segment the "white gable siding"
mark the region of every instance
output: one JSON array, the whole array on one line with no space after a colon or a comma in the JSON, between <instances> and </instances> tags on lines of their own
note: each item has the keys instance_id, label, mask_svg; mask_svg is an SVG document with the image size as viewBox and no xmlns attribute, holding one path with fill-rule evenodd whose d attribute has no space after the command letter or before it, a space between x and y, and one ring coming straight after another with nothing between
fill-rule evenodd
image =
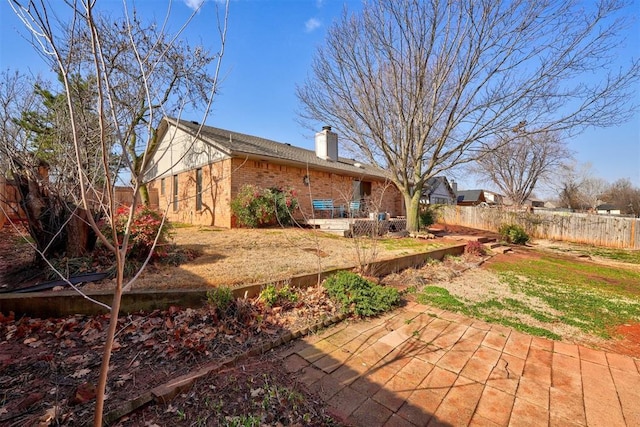
<instances>
[{"instance_id":1,"label":"white gable siding","mask_svg":"<svg viewBox=\"0 0 640 427\"><path fill-rule=\"evenodd\" d=\"M430 204L449 204L453 203L452 197L445 184L441 181L433 192L430 194L429 201Z\"/></svg>"},{"instance_id":2,"label":"white gable siding","mask_svg":"<svg viewBox=\"0 0 640 427\"><path fill-rule=\"evenodd\" d=\"M144 178L148 181L158 178L178 174L188 170L192 170L222 159L228 157L223 153L200 139L196 139L183 131L171 125L160 142L157 149L154 153Z\"/></svg>"},{"instance_id":3,"label":"white gable siding","mask_svg":"<svg viewBox=\"0 0 640 427\"><path fill-rule=\"evenodd\" d=\"M492 193L488 191L484 191L485 201L488 203L497 203L497 201L496 194Z\"/></svg>"}]
</instances>

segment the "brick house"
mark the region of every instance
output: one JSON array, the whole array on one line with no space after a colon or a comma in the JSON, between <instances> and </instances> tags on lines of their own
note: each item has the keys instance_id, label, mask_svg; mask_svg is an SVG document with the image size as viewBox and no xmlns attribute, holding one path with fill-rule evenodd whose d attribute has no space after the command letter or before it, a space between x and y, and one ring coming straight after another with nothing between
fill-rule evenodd
<instances>
[{"instance_id":1,"label":"brick house","mask_svg":"<svg viewBox=\"0 0 640 427\"><path fill-rule=\"evenodd\" d=\"M404 215L403 198L395 186L387 179L383 170L338 156L338 136L327 126L315 136L315 151L305 149L257 137L172 118L164 118L158 129L158 145L152 154L145 176L150 193L158 193L159 209L167 209L169 220L193 224L211 225L227 228L236 226L230 206L231 201L245 184L253 184L263 188L290 188L296 192L300 208L294 215L299 219L307 219L322 213L312 211L312 200L332 200L336 207L348 206L351 201L360 201L364 211L387 212L392 216Z\"/></svg>"}]
</instances>

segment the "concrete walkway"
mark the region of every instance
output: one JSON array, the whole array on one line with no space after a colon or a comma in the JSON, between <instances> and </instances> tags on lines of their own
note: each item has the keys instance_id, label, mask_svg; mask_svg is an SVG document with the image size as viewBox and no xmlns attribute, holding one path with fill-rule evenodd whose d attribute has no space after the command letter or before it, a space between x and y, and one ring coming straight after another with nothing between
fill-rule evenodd
<instances>
[{"instance_id":1,"label":"concrete walkway","mask_svg":"<svg viewBox=\"0 0 640 427\"><path fill-rule=\"evenodd\" d=\"M291 374L326 401L332 414L346 424L365 427L388 426L545 426L640 426L640 359L633 358L526 335L498 325L493 325L423 305L411 304L382 317L370 321L353 323L345 322L298 341L293 347L280 352L284 365Z\"/></svg>"}]
</instances>

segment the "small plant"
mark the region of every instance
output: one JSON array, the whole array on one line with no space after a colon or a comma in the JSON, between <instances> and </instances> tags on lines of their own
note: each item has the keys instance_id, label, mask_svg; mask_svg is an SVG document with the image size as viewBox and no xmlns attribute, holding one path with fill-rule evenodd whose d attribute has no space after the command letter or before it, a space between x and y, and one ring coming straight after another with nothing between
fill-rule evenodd
<instances>
[{"instance_id":1,"label":"small plant","mask_svg":"<svg viewBox=\"0 0 640 427\"><path fill-rule=\"evenodd\" d=\"M292 212L297 208L298 204L295 191L291 189L275 188L264 189L254 185L245 185L241 189L236 198L231 201L231 207L235 216L240 224L246 227L253 228L278 224L283 225L289 225L293 223Z\"/></svg>"},{"instance_id":2,"label":"small plant","mask_svg":"<svg viewBox=\"0 0 640 427\"><path fill-rule=\"evenodd\" d=\"M437 207L427 206L426 207L422 207L419 213L419 225L421 229L427 228L435 223L437 218Z\"/></svg>"},{"instance_id":3,"label":"small plant","mask_svg":"<svg viewBox=\"0 0 640 427\"><path fill-rule=\"evenodd\" d=\"M450 293L446 288L435 286L426 286L417 299L419 303L429 305L448 310L461 312L465 314L469 314L469 311L463 302Z\"/></svg>"},{"instance_id":4,"label":"small plant","mask_svg":"<svg viewBox=\"0 0 640 427\"><path fill-rule=\"evenodd\" d=\"M483 244L478 241L468 241L466 246L465 247L465 253L469 255L478 256L482 256L486 255L486 251L484 246L483 245Z\"/></svg>"},{"instance_id":5,"label":"small plant","mask_svg":"<svg viewBox=\"0 0 640 427\"><path fill-rule=\"evenodd\" d=\"M408 295L417 293L418 289L419 288L415 285L410 285L412 286L409 286L402 291L401 292L402 295Z\"/></svg>"},{"instance_id":6,"label":"small plant","mask_svg":"<svg viewBox=\"0 0 640 427\"><path fill-rule=\"evenodd\" d=\"M220 287L212 289L207 292L207 301L217 312L222 318L234 302L234 297L232 292L229 287Z\"/></svg>"},{"instance_id":7,"label":"small plant","mask_svg":"<svg viewBox=\"0 0 640 427\"><path fill-rule=\"evenodd\" d=\"M529 235L525 231L522 227L516 224L504 224L500 226L499 231L500 235L509 243L517 244L522 245L526 244L530 239Z\"/></svg>"},{"instance_id":8,"label":"small plant","mask_svg":"<svg viewBox=\"0 0 640 427\"><path fill-rule=\"evenodd\" d=\"M327 290L328 295L342 305L343 310L354 313L359 316L373 316L391 309L400 302L400 295L396 288L389 288L375 284L354 273L342 271L336 274L331 276L324 281L324 286Z\"/></svg>"},{"instance_id":9,"label":"small plant","mask_svg":"<svg viewBox=\"0 0 640 427\"><path fill-rule=\"evenodd\" d=\"M268 307L279 306L285 306L297 302L298 296L295 291L287 285L279 287L273 284L268 284L261 292L259 297Z\"/></svg>"}]
</instances>

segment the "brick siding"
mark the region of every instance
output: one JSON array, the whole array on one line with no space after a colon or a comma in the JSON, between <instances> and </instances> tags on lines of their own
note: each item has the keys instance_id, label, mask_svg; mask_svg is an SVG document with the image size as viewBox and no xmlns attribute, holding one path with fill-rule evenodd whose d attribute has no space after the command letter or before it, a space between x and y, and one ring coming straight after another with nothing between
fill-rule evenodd
<instances>
[{"instance_id":1,"label":"brick siding","mask_svg":"<svg viewBox=\"0 0 640 427\"><path fill-rule=\"evenodd\" d=\"M230 202L245 184L252 184L264 188L274 187L295 190L300 207L295 216L299 219L312 218L311 201L315 199L333 199L335 206L348 206L348 202L352 200L353 182L359 178L321 171L309 170L299 167L263 161L235 158L214 163L203 167L203 191L202 196L203 210L196 210L196 170L191 170L178 175L178 184L179 198L177 212L173 208L173 176L165 176L165 193L161 194L161 180L157 179L148 184L150 191L157 191L159 195L159 208L164 210L168 206L168 220L192 224L211 225L227 228L235 226L230 207ZM403 198L393 184L370 180L371 184L371 197L367 198L373 211L388 212L393 216L403 215ZM309 176L309 186L305 185L304 176Z\"/></svg>"}]
</instances>

